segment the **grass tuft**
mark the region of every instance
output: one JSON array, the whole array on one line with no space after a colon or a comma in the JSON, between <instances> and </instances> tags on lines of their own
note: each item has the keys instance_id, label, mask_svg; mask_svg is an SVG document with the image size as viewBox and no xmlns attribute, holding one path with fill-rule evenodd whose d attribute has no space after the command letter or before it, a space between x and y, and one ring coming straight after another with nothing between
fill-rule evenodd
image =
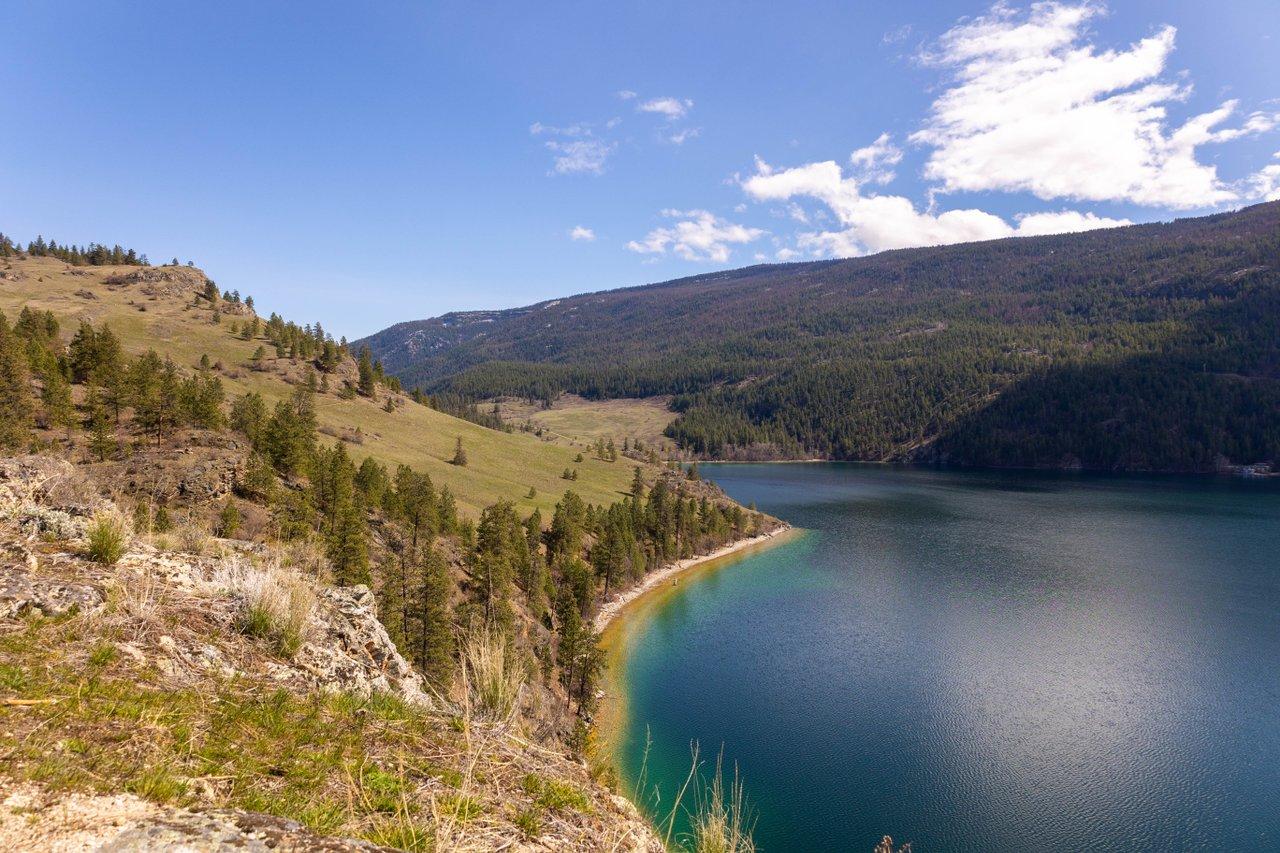
<instances>
[{"instance_id":1,"label":"grass tuft","mask_svg":"<svg viewBox=\"0 0 1280 853\"><path fill-rule=\"evenodd\" d=\"M590 804L585 794L571 784L558 780L544 778L534 773L529 773L522 779L522 789L534 798L535 806L552 811L570 809L585 813L590 811Z\"/></svg>"},{"instance_id":2,"label":"grass tuft","mask_svg":"<svg viewBox=\"0 0 1280 853\"><path fill-rule=\"evenodd\" d=\"M103 511L95 515L88 526L86 552L88 557L96 562L108 565L112 565L118 562L127 550L131 533L129 523L123 516L114 511Z\"/></svg>"},{"instance_id":3,"label":"grass tuft","mask_svg":"<svg viewBox=\"0 0 1280 853\"><path fill-rule=\"evenodd\" d=\"M692 849L701 853L755 853L756 848L752 836L754 820L746 807L743 785L736 768L731 782L726 785L723 772L723 754L717 758L714 776L709 784L700 784L692 819Z\"/></svg>"},{"instance_id":4,"label":"grass tuft","mask_svg":"<svg viewBox=\"0 0 1280 853\"><path fill-rule=\"evenodd\" d=\"M462 642L460 675L469 714L504 724L509 723L517 710L525 679L524 668L508 646L505 638L492 628L472 628Z\"/></svg>"},{"instance_id":5,"label":"grass tuft","mask_svg":"<svg viewBox=\"0 0 1280 853\"><path fill-rule=\"evenodd\" d=\"M232 555L215 572L214 581L242 598L242 611L236 627L246 635L270 641L279 655L289 658L295 655L307 638L311 614L315 604L315 596L310 584L296 573L275 566L255 567Z\"/></svg>"}]
</instances>

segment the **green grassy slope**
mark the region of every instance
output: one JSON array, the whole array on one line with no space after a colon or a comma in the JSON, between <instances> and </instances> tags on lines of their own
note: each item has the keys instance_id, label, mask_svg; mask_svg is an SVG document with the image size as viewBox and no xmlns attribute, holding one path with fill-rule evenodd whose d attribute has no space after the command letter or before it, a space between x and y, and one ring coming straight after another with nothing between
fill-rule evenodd
<instances>
[{"instance_id":1,"label":"green grassy slope","mask_svg":"<svg viewBox=\"0 0 1280 853\"><path fill-rule=\"evenodd\" d=\"M528 434L497 432L413 403L402 396L394 413L381 409L386 391L380 388L377 402L361 398L342 400L334 392L317 396L319 427L341 434L359 427L365 440L348 448L357 460L371 454L388 464L407 464L430 475L437 484L450 486L462 511L476 516L482 507L502 498L514 499L523 514L540 507L545 516L568 487L590 502L610 504L629 488L633 463L626 460L610 463L587 457L580 463L573 462L578 449L542 441ZM251 355L265 340L244 341L230 333L230 326L248 316L224 315L222 324L213 324L209 309L192 307L193 290L185 281L151 287L142 284L108 285L109 277L137 272L138 267L72 267L52 257L0 260L0 308L12 319L23 306L52 311L61 321L64 339L72 335L80 319L108 324L132 354L154 349L186 369L197 364L202 354L222 364L221 376L230 398L250 390L260 392L270 404L292 392L286 378L300 376L300 366L274 358L270 345L264 371L250 370ZM470 463L464 468L449 464L457 437L461 437ZM565 468L577 468L580 479L570 483L560 477ZM178 267L178 275L204 279L201 272ZM534 500L525 499L531 486L538 492Z\"/></svg>"}]
</instances>

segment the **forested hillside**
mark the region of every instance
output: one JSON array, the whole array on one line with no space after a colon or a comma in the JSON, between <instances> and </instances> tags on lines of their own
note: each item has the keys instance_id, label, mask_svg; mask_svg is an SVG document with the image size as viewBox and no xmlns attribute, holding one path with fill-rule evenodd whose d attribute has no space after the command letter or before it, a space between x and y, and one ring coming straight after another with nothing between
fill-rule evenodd
<instances>
[{"instance_id":1,"label":"forested hillside","mask_svg":"<svg viewBox=\"0 0 1280 853\"><path fill-rule=\"evenodd\" d=\"M1085 233L895 251L851 260L751 267L642 287L565 298L517 310L456 314L392 327L363 341L403 384L482 398L508 394L549 400L566 391L593 398L675 395L672 406L681 415L668 430L683 446L703 456L738 458L926 459L976 465L1145 470L1211 470L1224 459L1239 463L1277 459L1280 443L1280 202L1214 216Z\"/></svg>"},{"instance_id":2,"label":"forested hillside","mask_svg":"<svg viewBox=\"0 0 1280 853\"><path fill-rule=\"evenodd\" d=\"M342 832L408 849L500 849L545 839L545 849L598 849L602 831L620 839L613 849L655 849L634 812L607 806L608 763L582 769L604 660L593 621L599 606L659 568L780 527L778 520L735 504L693 471L662 465L632 442L599 439L596 452L461 420L432 406L487 420L455 396L406 394L369 354L318 326L258 315L251 298L223 290L193 265L152 266L134 252L33 241L22 247L0 238L0 549L0 661L8 694L0 705L0 728L13 728L11 716L50 703L48 688L91 697L102 683L84 658L110 663L114 639L39 618L73 616L84 601L131 626L163 623L168 647L179 623L187 661L230 634L226 648L273 673L270 689L248 682L227 704L238 708L271 695L267 747L238 744L214 755L186 734L222 725L207 715L220 684L174 685L117 671L109 697L86 702L81 720L59 713L33 726L58 742L91 743L51 762L56 749L39 741L9 756L0 782L52 783L57 790L131 791L157 803L240 808L296 820L318 833ZM431 690L419 708L397 710L395 723L430 760L403 753L382 769L363 758L364 743L346 742L333 760L244 764L244 757L313 751L292 745L293 725L316 719L316 690L280 681L280 672L316 670L315 658L353 651L370 659L374 681L398 667ZM115 751L116 707L150 708L154 702L185 710L154 719L143 750ZM361 697L341 697L318 731L361 728L342 712ZM169 609L185 584L211 590L200 604L183 603L202 620ZM443 757L429 741L447 725L467 747ZM471 733L483 724L515 736L479 749ZM487 760L508 769L513 742L528 772L478 770ZM230 783L216 790L189 782L189 774ZM138 612L120 614L121 596L138 596ZM250 739L257 720L244 719L232 727ZM209 607L223 608L223 620L203 620ZM111 570L143 564L138 577ZM171 655L162 641L146 653ZM369 629L353 637L352 618ZM171 588L157 592L156 571ZM85 611L91 628L107 625Z\"/></svg>"}]
</instances>

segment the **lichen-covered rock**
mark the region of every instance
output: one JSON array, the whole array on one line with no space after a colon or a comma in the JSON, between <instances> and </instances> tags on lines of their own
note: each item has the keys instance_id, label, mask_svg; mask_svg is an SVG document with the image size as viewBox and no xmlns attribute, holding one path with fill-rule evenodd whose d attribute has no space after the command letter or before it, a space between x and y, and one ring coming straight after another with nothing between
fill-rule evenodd
<instances>
[{"instance_id":1,"label":"lichen-covered rock","mask_svg":"<svg viewBox=\"0 0 1280 853\"><path fill-rule=\"evenodd\" d=\"M101 590L90 584L64 581L56 578L45 578L32 575L25 565L0 564L0 620L13 619L36 613L48 617L58 616L73 612L89 613L98 610L104 602L104 596Z\"/></svg>"},{"instance_id":2,"label":"lichen-covered rock","mask_svg":"<svg viewBox=\"0 0 1280 853\"><path fill-rule=\"evenodd\" d=\"M229 810L196 811L153 804L131 794L100 795L80 793L49 794L32 785L10 786L0 794L0 849L39 852L96 851L100 853L150 853L157 850L172 853L266 853L270 851L322 851L326 853L373 853L390 850L369 842L316 835L298 822L270 815Z\"/></svg>"},{"instance_id":3,"label":"lichen-covered rock","mask_svg":"<svg viewBox=\"0 0 1280 853\"><path fill-rule=\"evenodd\" d=\"M378 618L375 597L366 585L339 588L327 587L318 590L318 604L311 620L315 630L310 640L303 645L289 665L309 672L320 689L338 690L366 695L375 692L392 693L414 704L430 704L421 677L400 654Z\"/></svg>"},{"instance_id":4,"label":"lichen-covered rock","mask_svg":"<svg viewBox=\"0 0 1280 853\"><path fill-rule=\"evenodd\" d=\"M16 522L24 535L63 539L76 538L82 534L85 520L104 503L94 489L68 461L32 455L0 458L0 521Z\"/></svg>"}]
</instances>

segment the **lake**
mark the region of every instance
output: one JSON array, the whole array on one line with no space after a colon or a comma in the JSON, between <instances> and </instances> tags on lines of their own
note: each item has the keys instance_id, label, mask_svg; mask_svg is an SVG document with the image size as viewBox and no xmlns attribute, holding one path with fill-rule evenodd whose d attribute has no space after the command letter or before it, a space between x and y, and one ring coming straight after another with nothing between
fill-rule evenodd
<instances>
[{"instance_id":1,"label":"lake","mask_svg":"<svg viewBox=\"0 0 1280 853\"><path fill-rule=\"evenodd\" d=\"M688 772L691 741L711 763L722 748L726 767L738 766L757 817L755 840L762 851L868 851L885 833L923 853L934 851L1280 849L1280 484L1274 481L955 471L834 464L702 466L732 496L808 530L804 534L723 567L694 575L630 619L621 650L626 715L617 744L623 780L636 781L647 749L646 779L666 804Z\"/></svg>"}]
</instances>

